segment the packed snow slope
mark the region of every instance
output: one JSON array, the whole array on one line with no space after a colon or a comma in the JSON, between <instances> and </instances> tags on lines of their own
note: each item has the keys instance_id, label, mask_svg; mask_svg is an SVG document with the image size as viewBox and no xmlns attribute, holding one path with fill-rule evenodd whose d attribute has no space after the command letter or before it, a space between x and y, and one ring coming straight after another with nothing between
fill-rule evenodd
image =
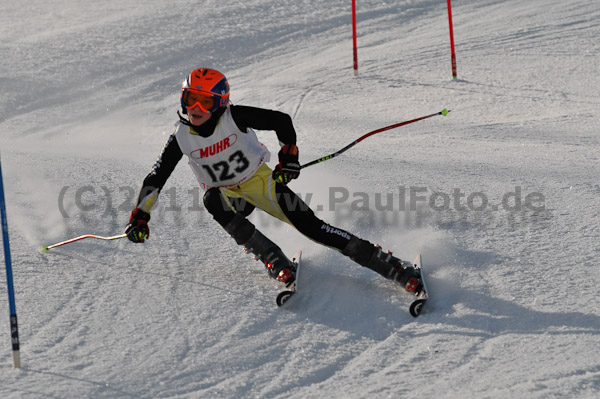
<instances>
[{"instance_id":1,"label":"packed snow slope","mask_svg":"<svg viewBox=\"0 0 600 399\"><path fill-rule=\"evenodd\" d=\"M459 80L452 80L446 2L440 0L358 1L359 76L352 72L351 1L253 0L235 1L34 0L22 3L2 1L0 11L0 134L23 369L12 369L7 295L4 272L0 283L0 398L393 398L596 398L600 393L600 269L600 211L599 66L600 8L596 0L465 0L452 2ZM87 239L41 254L40 247L87 233L113 235L122 233L137 192L177 121L180 83L188 72L200 66L219 68L230 78L232 102L289 112L296 126L302 164L337 150L373 129L447 109L452 113L375 135L335 159L307 168L290 186L308 200L319 216L409 260L422 253L432 296L424 314L416 320L408 314L409 297L393 284L334 251L322 247L257 210L250 218L291 256L299 247L305 252L299 293L284 309L275 307L278 285L222 231L203 208L201 192L184 160L173 173L152 213L151 237L145 244ZM279 147L273 132L265 131L257 135L275 154Z\"/></svg>"}]
</instances>

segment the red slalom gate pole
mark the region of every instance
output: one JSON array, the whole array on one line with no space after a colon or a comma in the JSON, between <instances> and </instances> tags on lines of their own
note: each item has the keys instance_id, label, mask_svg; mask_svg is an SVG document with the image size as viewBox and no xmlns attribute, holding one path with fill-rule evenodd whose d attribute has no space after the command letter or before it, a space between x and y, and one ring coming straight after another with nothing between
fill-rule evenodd
<instances>
[{"instance_id":1,"label":"red slalom gate pole","mask_svg":"<svg viewBox=\"0 0 600 399\"><path fill-rule=\"evenodd\" d=\"M352 18L353 40L353 63L354 75L357 76L358 74L358 67L357 44L357 40L356 17L356 0L352 0Z\"/></svg>"},{"instance_id":2,"label":"red slalom gate pole","mask_svg":"<svg viewBox=\"0 0 600 399\"><path fill-rule=\"evenodd\" d=\"M453 79L457 81L457 71L456 58L454 41L453 30L452 16L451 7L451 0L447 0L448 15L449 23L450 44L451 48L451 55L452 73Z\"/></svg>"}]
</instances>

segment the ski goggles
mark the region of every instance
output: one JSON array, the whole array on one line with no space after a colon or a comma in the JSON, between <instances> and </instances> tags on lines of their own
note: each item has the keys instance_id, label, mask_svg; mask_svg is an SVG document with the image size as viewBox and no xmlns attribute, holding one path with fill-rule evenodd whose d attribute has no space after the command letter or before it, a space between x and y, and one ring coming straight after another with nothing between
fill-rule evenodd
<instances>
[{"instance_id":1,"label":"ski goggles","mask_svg":"<svg viewBox=\"0 0 600 399\"><path fill-rule=\"evenodd\" d=\"M222 97L216 94L187 89L183 89L181 96L181 100L182 106L188 108L192 108L196 106L199 106L201 110L207 113L212 113L218 110L221 105Z\"/></svg>"}]
</instances>

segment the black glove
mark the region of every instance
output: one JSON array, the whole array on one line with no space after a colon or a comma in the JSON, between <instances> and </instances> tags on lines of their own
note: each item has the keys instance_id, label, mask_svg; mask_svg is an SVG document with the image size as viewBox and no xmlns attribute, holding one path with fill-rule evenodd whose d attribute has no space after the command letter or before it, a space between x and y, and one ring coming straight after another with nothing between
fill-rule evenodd
<instances>
[{"instance_id":1,"label":"black glove","mask_svg":"<svg viewBox=\"0 0 600 399\"><path fill-rule=\"evenodd\" d=\"M126 227L125 233L127 234L127 238L131 241L135 243L141 243L145 242L145 239L149 238L149 228L147 223L150 219L150 214L149 214L138 208L135 208L131 213L129 223Z\"/></svg>"},{"instance_id":2,"label":"black glove","mask_svg":"<svg viewBox=\"0 0 600 399\"><path fill-rule=\"evenodd\" d=\"M298 160L299 152L298 147L294 144L285 144L278 153L279 163L275 168L272 175L274 180L285 185L290 181L299 177L301 167Z\"/></svg>"}]
</instances>

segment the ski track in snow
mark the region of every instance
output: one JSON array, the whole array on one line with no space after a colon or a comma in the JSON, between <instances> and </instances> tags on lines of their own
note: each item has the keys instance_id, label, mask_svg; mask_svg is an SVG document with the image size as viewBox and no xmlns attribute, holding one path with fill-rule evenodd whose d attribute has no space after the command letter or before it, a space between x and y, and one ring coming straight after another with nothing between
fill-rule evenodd
<instances>
[{"instance_id":1,"label":"ski track in snow","mask_svg":"<svg viewBox=\"0 0 600 399\"><path fill-rule=\"evenodd\" d=\"M352 76L351 2L339 0L325 2L257 0L193 4L187 1L31 1L21 5L5 2L0 7L0 134L23 369L11 368L8 304L0 325L0 398L401 398L414 396L442 398L596 398L600 392L598 284L600 171L598 43L600 9L594 0L465 1L452 4L459 80L451 80L446 4L434 0L358 1L359 77ZM88 239L42 254L39 247L86 233L113 235L122 231L140 186L176 122L179 84L190 70L200 66L217 67L229 76L232 102L281 110L293 116L303 163L334 152L371 130L448 108L453 112L371 137L334 160L305 169L292 186L324 218L410 260L422 252L432 298L418 320L408 314L410 299L392 284L336 252L317 245L273 219L255 211L251 220L290 255L300 248L304 251L299 293L281 310L275 306L278 285L268 279L262 266L241 251L205 211L192 173L182 160L165 187L150 222L151 237L145 245ZM279 144L273 132L257 132L274 155ZM6 282L2 272L0 296L6 298Z\"/></svg>"}]
</instances>

